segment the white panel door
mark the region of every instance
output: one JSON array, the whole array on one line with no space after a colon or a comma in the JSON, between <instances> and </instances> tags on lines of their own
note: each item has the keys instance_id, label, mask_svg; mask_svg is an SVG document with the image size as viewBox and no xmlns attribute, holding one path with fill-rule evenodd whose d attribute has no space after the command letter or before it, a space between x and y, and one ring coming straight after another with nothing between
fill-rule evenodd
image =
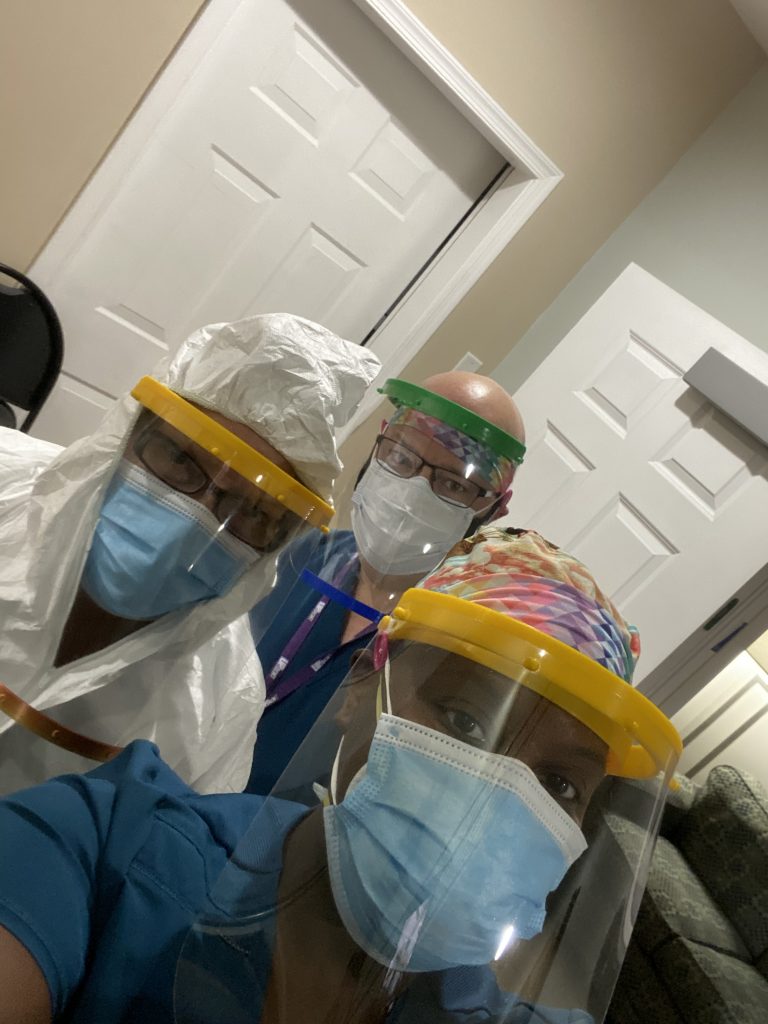
<instances>
[{"instance_id":1,"label":"white panel door","mask_svg":"<svg viewBox=\"0 0 768 1024\"><path fill-rule=\"evenodd\" d=\"M683 739L685 748L678 769L698 782L704 782L711 769L717 765L732 765L750 771L768 789L768 675L745 650L727 666L672 718Z\"/></svg>"},{"instance_id":2,"label":"white panel door","mask_svg":"<svg viewBox=\"0 0 768 1024\"><path fill-rule=\"evenodd\" d=\"M318 320L354 341L364 337L504 164L504 160L350 0L244 0L158 126L144 152L50 279L42 281L62 319L66 339L65 374L107 396L120 394L198 325L255 313L287 310ZM69 435L78 394L65 379ZM83 432L90 427L95 403L81 400Z\"/></svg>"},{"instance_id":3,"label":"white panel door","mask_svg":"<svg viewBox=\"0 0 768 1024\"><path fill-rule=\"evenodd\" d=\"M527 423L529 449L508 518L510 524L531 527L585 561L626 616L640 628L642 649L636 680L641 681L768 561L768 450L682 380L683 373L712 345L768 383L768 356L637 266L631 264L570 332L515 395Z\"/></svg>"}]
</instances>

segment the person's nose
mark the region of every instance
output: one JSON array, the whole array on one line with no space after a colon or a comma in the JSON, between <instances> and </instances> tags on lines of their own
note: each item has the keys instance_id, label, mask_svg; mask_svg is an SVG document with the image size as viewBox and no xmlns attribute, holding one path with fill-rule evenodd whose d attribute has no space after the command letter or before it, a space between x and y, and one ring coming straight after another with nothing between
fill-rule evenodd
<instances>
[{"instance_id":1,"label":"person's nose","mask_svg":"<svg viewBox=\"0 0 768 1024\"><path fill-rule=\"evenodd\" d=\"M433 468L426 464L423 464L420 469L416 476L425 478L431 486L433 475Z\"/></svg>"}]
</instances>

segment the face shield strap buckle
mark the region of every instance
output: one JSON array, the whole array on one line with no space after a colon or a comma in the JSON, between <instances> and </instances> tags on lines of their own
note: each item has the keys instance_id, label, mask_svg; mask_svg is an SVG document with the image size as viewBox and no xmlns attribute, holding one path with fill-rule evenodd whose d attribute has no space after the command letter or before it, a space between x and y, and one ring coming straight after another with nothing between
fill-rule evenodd
<instances>
[{"instance_id":1,"label":"face shield strap buckle","mask_svg":"<svg viewBox=\"0 0 768 1024\"><path fill-rule=\"evenodd\" d=\"M380 671L388 660L388 651L389 641L386 632L378 632L374 641L373 648L373 666L376 671Z\"/></svg>"}]
</instances>

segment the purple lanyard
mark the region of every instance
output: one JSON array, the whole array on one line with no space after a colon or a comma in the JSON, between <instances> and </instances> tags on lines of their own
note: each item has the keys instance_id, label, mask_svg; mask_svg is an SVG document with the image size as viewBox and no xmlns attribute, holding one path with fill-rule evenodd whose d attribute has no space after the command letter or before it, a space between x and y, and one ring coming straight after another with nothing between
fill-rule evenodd
<instances>
[{"instance_id":1,"label":"purple lanyard","mask_svg":"<svg viewBox=\"0 0 768 1024\"><path fill-rule=\"evenodd\" d=\"M360 632L354 639L374 629L376 623L382 617L380 613L343 593L337 588L348 576L357 559L356 553L342 567L330 585L307 570L303 571L300 578L314 588L320 591L322 595L285 647L266 677L267 697L265 707L273 706L310 681L327 663L338 648L334 646L297 672L282 679L284 672L315 626L320 616L331 600L335 600L355 612L373 620L373 624Z\"/></svg>"}]
</instances>

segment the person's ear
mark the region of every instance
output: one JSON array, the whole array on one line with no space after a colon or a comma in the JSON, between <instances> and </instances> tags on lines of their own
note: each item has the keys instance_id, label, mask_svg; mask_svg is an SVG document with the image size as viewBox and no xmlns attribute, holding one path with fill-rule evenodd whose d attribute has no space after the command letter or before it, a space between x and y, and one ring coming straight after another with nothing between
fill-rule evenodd
<instances>
[{"instance_id":1,"label":"person's ear","mask_svg":"<svg viewBox=\"0 0 768 1024\"><path fill-rule=\"evenodd\" d=\"M500 495L492 504L488 510L478 515L473 518L464 534L462 539L466 539L473 536L484 526L492 522L502 514L498 512L499 505L504 501L505 495Z\"/></svg>"},{"instance_id":2,"label":"person's ear","mask_svg":"<svg viewBox=\"0 0 768 1024\"><path fill-rule=\"evenodd\" d=\"M486 521L491 522L503 517L507 514L509 504L513 495L513 490L511 485L500 497L494 508L493 508L489 517Z\"/></svg>"},{"instance_id":3,"label":"person's ear","mask_svg":"<svg viewBox=\"0 0 768 1024\"><path fill-rule=\"evenodd\" d=\"M371 463L373 456L373 451L372 451L360 469L357 475L354 483L354 487L357 488Z\"/></svg>"}]
</instances>

